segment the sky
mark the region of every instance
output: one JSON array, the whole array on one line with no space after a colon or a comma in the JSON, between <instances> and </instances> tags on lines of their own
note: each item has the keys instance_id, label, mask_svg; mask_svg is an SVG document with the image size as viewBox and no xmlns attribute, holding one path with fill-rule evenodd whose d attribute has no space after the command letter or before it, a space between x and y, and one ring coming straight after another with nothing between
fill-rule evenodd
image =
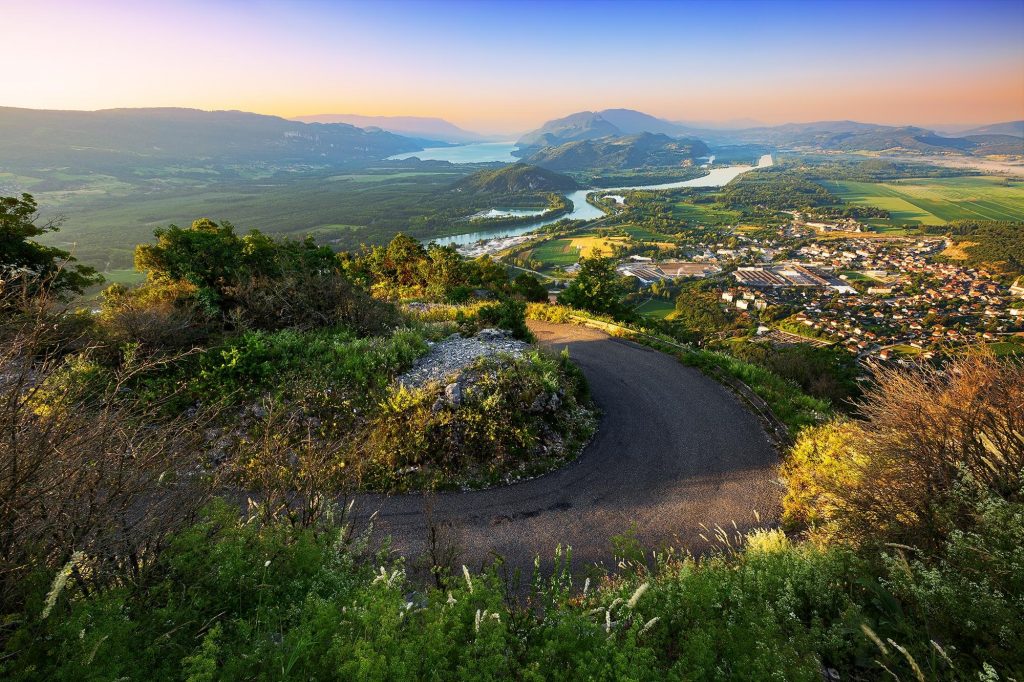
<instances>
[{"instance_id":1,"label":"sky","mask_svg":"<svg viewBox=\"0 0 1024 682\"><path fill-rule=\"evenodd\" d=\"M0 106L60 109L165 106L245 110L288 117L328 113L437 116L477 132L520 132L574 111L627 107L681 122L724 122L749 119L769 124L818 120L848 119L887 124L980 124L1024 118L1024 0L715 2L515 2L421 1L330 2L326 0L178 0L159 3L146 0L0 0Z\"/></svg>"}]
</instances>

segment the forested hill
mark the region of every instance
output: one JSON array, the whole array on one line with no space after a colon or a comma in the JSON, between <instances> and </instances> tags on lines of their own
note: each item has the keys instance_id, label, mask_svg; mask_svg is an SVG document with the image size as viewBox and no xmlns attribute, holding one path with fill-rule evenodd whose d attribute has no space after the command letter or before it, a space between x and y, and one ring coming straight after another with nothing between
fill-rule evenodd
<instances>
[{"instance_id":1,"label":"forested hill","mask_svg":"<svg viewBox=\"0 0 1024 682\"><path fill-rule=\"evenodd\" d=\"M691 164L695 158L709 155L710 151L704 142L694 139L675 139L663 134L642 133L634 135L570 142L541 149L527 157L524 161L546 168L562 171L576 171L596 169L630 169L650 167L671 167Z\"/></svg>"},{"instance_id":2,"label":"forested hill","mask_svg":"<svg viewBox=\"0 0 1024 682\"><path fill-rule=\"evenodd\" d=\"M565 117L545 122L541 127L524 135L516 144L523 150L534 150L548 146L556 146L567 142L598 139L610 136L623 136L644 133L663 134L673 136L686 134L690 130L684 126L637 111L628 109L609 109L596 112L585 111L575 113Z\"/></svg>"},{"instance_id":3,"label":"forested hill","mask_svg":"<svg viewBox=\"0 0 1024 682\"><path fill-rule=\"evenodd\" d=\"M580 188L572 178L553 171L524 163L517 163L496 169L483 170L466 177L454 185L453 189L473 193L510 194L525 192L571 191Z\"/></svg>"},{"instance_id":4,"label":"forested hill","mask_svg":"<svg viewBox=\"0 0 1024 682\"><path fill-rule=\"evenodd\" d=\"M145 166L148 162L191 161L230 163L295 163L318 164L382 158L398 153L422 149L417 141L380 130L366 130L342 123L302 123L277 117L237 111L206 111L176 108L115 109L95 111L38 110L0 107L0 157L10 166L52 164L80 168L132 166Z\"/></svg>"},{"instance_id":5,"label":"forested hill","mask_svg":"<svg viewBox=\"0 0 1024 682\"><path fill-rule=\"evenodd\" d=\"M930 154L951 153L976 155L999 154L1024 154L1024 141L1013 135L990 133L961 136L945 136L923 128L911 126L897 127L845 121L827 121L805 124L791 124L734 131L727 133L736 141L755 142L780 146L810 147L841 151L892 151Z\"/></svg>"}]
</instances>

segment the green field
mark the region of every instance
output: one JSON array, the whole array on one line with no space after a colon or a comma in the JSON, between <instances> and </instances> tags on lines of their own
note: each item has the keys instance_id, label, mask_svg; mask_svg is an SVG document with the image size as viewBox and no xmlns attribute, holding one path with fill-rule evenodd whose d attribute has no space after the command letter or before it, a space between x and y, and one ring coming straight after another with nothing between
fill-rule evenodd
<instances>
[{"instance_id":1,"label":"green field","mask_svg":"<svg viewBox=\"0 0 1024 682\"><path fill-rule=\"evenodd\" d=\"M293 174L279 173L262 181L205 174L187 179L175 178L166 172L158 178L144 178L135 187L105 175L76 176L58 171L37 177L34 185L13 174L0 175L0 183L32 188L44 220L61 214L66 218L59 233L46 235L42 241L71 251L82 261L104 271L131 267L135 244L152 241L154 229L172 224L186 226L199 216L232 222L241 232L255 227L272 235L298 237L312 234L320 241L341 249L357 248L362 243L382 243L401 230L423 240L481 228L459 219L476 211L490 207L492 200L485 196L463 196L448 192L453 180L466 172L372 172L343 175L314 171Z\"/></svg>"},{"instance_id":2,"label":"green field","mask_svg":"<svg viewBox=\"0 0 1024 682\"><path fill-rule=\"evenodd\" d=\"M733 224L740 219L741 212L710 204L697 204L683 201L676 203L672 206L672 217L678 220L705 225L726 225Z\"/></svg>"},{"instance_id":3,"label":"green field","mask_svg":"<svg viewBox=\"0 0 1024 682\"><path fill-rule=\"evenodd\" d=\"M543 243L534 248L525 256L532 260L542 261L544 269L563 267L576 263L579 259L579 252L571 247L572 239L555 239Z\"/></svg>"},{"instance_id":4,"label":"green field","mask_svg":"<svg viewBox=\"0 0 1024 682\"><path fill-rule=\"evenodd\" d=\"M623 226L617 226L617 228L626 233L635 240L658 241L665 238L665 236L643 227L632 225L627 225Z\"/></svg>"},{"instance_id":5,"label":"green field","mask_svg":"<svg viewBox=\"0 0 1024 682\"><path fill-rule=\"evenodd\" d=\"M647 317L663 319L675 311L675 304L670 300L656 297L652 297L635 308L635 312Z\"/></svg>"},{"instance_id":6,"label":"green field","mask_svg":"<svg viewBox=\"0 0 1024 682\"><path fill-rule=\"evenodd\" d=\"M890 212L892 223L899 225L919 224L924 225L942 225L955 220L1024 221L1024 181L991 176L970 176L966 177L912 179L880 183L849 181L826 181L821 183L847 203L881 208Z\"/></svg>"}]
</instances>

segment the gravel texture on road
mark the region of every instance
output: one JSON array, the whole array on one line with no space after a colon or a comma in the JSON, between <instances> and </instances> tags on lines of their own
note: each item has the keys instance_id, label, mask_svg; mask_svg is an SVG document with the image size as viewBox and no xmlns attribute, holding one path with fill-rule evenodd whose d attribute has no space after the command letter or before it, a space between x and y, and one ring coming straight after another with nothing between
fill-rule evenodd
<instances>
[{"instance_id":1,"label":"gravel texture on road","mask_svg":"<svg viewBox=\"0 0 1024 682\"><path fill-rule=\"evenodd\" d=\"M543 566L551 566L556 546L572 546L573 566L612 561L612 537L635 529L636 538L647 549L675 546L700 551L708 545L698 536L717 524L733 533L733 521L740 530L777 521L782 490L777 480L777 454L757 419L726 388L670 356L596 330L570 325L530 322L540 344L558 352L565 348L583 371L602 416L597 434L575 462L546 476L502 488L431 495L361 495L356 502L359 518L377 512L375 530L391 537L394 550L412 560L427 548L428 514L460 548L456 563L478 568L498 555L528 576L538 554Z\"/></svg>"}]
</instances>

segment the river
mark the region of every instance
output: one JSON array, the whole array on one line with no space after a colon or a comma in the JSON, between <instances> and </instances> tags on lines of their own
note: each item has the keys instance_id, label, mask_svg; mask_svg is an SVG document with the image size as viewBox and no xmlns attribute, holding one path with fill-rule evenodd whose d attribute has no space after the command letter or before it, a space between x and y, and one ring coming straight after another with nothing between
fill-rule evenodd
<instances>
[{"instance_id":1,"label":"river","mask_svg":"<svg viewBox=\"0 0 1024 682\"><path fill-rule=\"evenodd\" d=\"M740 175L755 168L765 168L774 164L771 154L764 154L759 160L756 166L745 165L727 166L711 169L707 175L689 180L660 184L578 190L565 195L573 204L573 210L568 214L512 227L492 229L440 238L433 240L440 245L464 246L485 240L511 237L527 234L545 226L564 219L581 220L592 220L605 216L604 211L586 202L586 196L591 193L601 194L634 190L665 190L686 187L718 187L723 186Z\"/></svg>"},{"instance_id":2,"label":"river","mask_svg":"<svg viewBox=\"0 0 1024 682\"><path fill-rule=\"evenodd\" d=\"M494 142L478 143L445 147L426 148L420 151L404 153L389 157L388 160L402 160L412 158L418 158L423 161L433 160L446 161L453 163L475 163L498 162L513 163L519 160L512 153L515 149L517 144L513 141L508 142Z\"/></svg>"}]
</instances>

